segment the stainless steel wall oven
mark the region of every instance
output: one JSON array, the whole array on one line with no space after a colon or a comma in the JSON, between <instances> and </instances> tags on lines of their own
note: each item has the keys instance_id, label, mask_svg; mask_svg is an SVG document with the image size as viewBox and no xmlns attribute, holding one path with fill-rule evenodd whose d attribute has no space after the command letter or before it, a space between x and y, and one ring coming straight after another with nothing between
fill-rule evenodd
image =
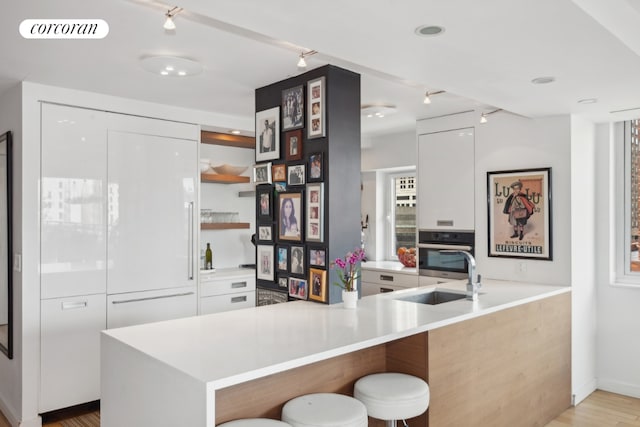
<instances>
[{"instance_id":1,"label":"stainless steel wall oven","mask_svg":"<svg viewBox=\"0 0 640 427\"><path fill-rule=\"evenodd\" d=\"M436 277L454 279L464 279L468 277L468 264L465 256L461 254L441 253L440 250L461 250L466 251L474 255L475 235L474 231L464 231L420 230L418 240L418 266L419 275L424 276Z\"/></svg>"}]
</instances>

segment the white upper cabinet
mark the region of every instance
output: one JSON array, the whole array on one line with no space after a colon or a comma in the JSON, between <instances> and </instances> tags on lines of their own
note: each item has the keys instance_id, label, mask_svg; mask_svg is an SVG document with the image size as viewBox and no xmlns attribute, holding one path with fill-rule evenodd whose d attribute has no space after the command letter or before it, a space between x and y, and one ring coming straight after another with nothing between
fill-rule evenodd
<instances>
[{"instance_id":1,"label":"white upper cabinet","mask_svg":"<svg viewBox=\"0 0 640 427\"><path fill-rule=\"evenodd\" d=\"M419 214L418 227L424 229L474 230L475 206L474 159L474 128L469 128L419 135L418 144L418 194Z\"/></svg>"},{"instance_id":2,"label":"white upper cabinet","mask_svg":"<svg viewBox=\"0 0 640 427\"><path fill-rule=\"evenodd\" d=\"M105 113L96 111L42 103L42 139L41 164L42 176L40 193L41 205L41 295L43 299L76 295L104 293L106 288L106 202L105 195L107 190L106 167L106 136Z\"/></svg>"},{"instance_id":3,"label":"white upper cabinet","mask_svg":"<svg viewBox=\"0 0 640 427\"><path fill-rule=\"evenodd\" d=\"M111 123L108 138L108 263L109 269L108 294L172 288L195 285L195 270L197 266L195 237L197 232L196 189L198 170L197 141L175 137L158 136L151 133L155 129L113 130Z\"/></svg>"}]
</instances>

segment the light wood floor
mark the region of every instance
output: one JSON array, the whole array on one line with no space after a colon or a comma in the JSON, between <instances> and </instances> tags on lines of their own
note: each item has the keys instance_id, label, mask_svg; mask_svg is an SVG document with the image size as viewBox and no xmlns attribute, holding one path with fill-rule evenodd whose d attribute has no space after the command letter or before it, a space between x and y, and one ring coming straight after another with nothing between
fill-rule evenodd
<instances>
[{"instance_id":1,"label":"light wood floor","mask_svg":"<svg viewBox=\"0 0 640 427\"><path fill-rule=\"evenodd\" d=\"M597 390L576 407L567 410L553 421L545 427L640 427L640 399L633 398ZM96 412L87 415L55 423L46 424L42 427L99 427L99 420ZM9 423L0 412L0 427L10 427Z\"/></svg>"}]
</instances>

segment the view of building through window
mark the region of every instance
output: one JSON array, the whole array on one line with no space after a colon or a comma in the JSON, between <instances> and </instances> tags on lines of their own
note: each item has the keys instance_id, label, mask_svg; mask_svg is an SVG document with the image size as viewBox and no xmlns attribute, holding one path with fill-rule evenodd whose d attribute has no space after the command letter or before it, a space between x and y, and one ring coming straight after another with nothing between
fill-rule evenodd
<instances>
[{"instance_id":1,"label":"view of building through window","mask_svg":"<svg viewBox=\"0 0 640 427\"><path fill-rule=\"evenodd\" d=\"M395 204L395 212L393 224L394 230L393 229L395 244L393 254L397 253L398 248L403 247L414 247L416 243L416 179L415 175L403 175L393 177L394 182L395 194L393 199Z\"/></svg>"},{"instance_id":2,"label":"view of building through window","mask_svg":"<svg viewBox=\"0 0 640 427\"><path fill-rule=\"evenodd\" d=\"M629 213L630 217L631 249L630 258L631 262L630 269L633 272L640 272L640 119L629 122L631 123L630 133L630 211Z\"/></svg>"}]
</instances>

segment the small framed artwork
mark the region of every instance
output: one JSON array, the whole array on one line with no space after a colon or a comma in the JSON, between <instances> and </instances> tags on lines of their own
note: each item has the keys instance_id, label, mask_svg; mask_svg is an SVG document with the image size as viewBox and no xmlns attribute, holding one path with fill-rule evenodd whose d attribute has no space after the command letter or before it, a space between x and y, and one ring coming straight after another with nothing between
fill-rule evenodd
<instances>
[{"instance_id":1,"label":"small framed artwork","mask_svg":"<svg viewBox=\"0 0 640 427\"><path fill-rule=\"evenodd\" d=\"M265 110L256 113L256 157L256 162L280 158L280 106Z\"/></svg>"},{"instance_id":2,"label":"small framed artwork","mask_svg":"<svg viewBox=\"0 0 640 427\"><path fill-rule=\"evenodd\" d=\"M292 165L287 167L287 178L288 176L287 183L289 185L304 185L306 182L305 178L306 178L305 172L306 168L304 164L300 164L296 165Z\"/></svg>"},{"instance_id":3,"label":"small framed artwork","mask_svg":"<svg viewBox=\"0 0 640 427\"><path fill-rule=\"evenodd\" d=\"M285 192L281 193L278 193L279 219L279 224L278 231L280 240L302 241L302 234L303 214L301 210L302 206L302 192Z\"/></svg>"},{"instance_id":4,"label":"small framed artwork","mask_svg":"<svg viewBox=\"0 0 640 427\"><path fill-rule=\"evenodd\" d=\"M294 160L298 160L302 159L302 129L293 131L285 133L285 157L287 161Z\"/></svg>"},{"instance_id":5,"label":"small framed artwork","mask_svg":"<svg viewBox=\"0 0 640 427\"><path fill-rule=\"evenodd\" d=\"M288 287L288 278L286 277L278 277L278 285L280 288L284 288L287 289Z\"/></svg>"},{"instance_id":6,"label":"small framed artwork","mask_svg":"<svg viewBox=\"0 0 640 427\"><path fill-rule=\"evenodd\" d=\"M256 275L257 279L265 280L274 282L274 247L271 245L257 245L256 247L257 255L256 259L258 260L257 271Z\"/></svg>"},{"instance_id":7,"label":"small framed artwork","mask_svg":"<svg viewBox=\"0 0 640 427\"><path fill-rule=\"evenodd\" d=\"M314 153L309 156L309 172L308 181L312 182L315 181L323 181L323 160L322 153Z\"/></svg>"},{"instance_id":8,"label":"small framed artwork","mask_svg":"<svg viewBox=\"0 0 640 427\"><path fill-rule=\"evenodd\" d=\"M308 253L309 265L319 267L326 267L326 249L318 247L318 248L314 247L310 247Z\"/></svg>"},{"instance_id":9,"label":"small framed artwork","mask_svg":"<svg viewBox=\"0 0 640 427\"><path fill-rule=\"evenodd\" d=\"M304 246L291 246L290 255L291 253L290 270L290 274L303 275L305 271L304 266Z\"/></svg>"},{"instance_id":10,"label":"small framed artwork","mask_svg":"<svg viewBox=\"0 0 640 427\"><path fill-rule=\"evenodd\" d=\"M306 240L309 241L322 242L324 237L323 234L324 213L323 208L323 191L324 183L309 183L306 188L307 195L306 216Z\"/></svg>"},{"instance_id":11,"label":"small framed artwork","mask_svg":"<svg viewBox=\"0 0 640 427\"><path fill-rule=\"evenodd\" d=\"M258 240L261 241L272 241L272 226L270 225L259 225L258 228Z\"/></svg>"},{"instance_id":12,"label":"small framed artwork","mask_svg":"<svg viewBox=\"0 0 640 427\"><path fill-rule=\"evenodd\" d=\"M283 271L285 272L289 271L288 266L289 248L285 246L278 246L277 249L277 268L279 271Z\"/></svg>"},{"instance_id":13,"label":"small framed artwork","mask_svg":"<svg viewBox=\"0 0 640 427\"><path fill-rule=\"evenodd\" d=\"M327 297L326 270L319 269L315 268L309 268L309 282L310 286L309 299L322 302L325 302Z\"/></svg>"},{"instance_id":14,"label":"small framed artwork","mask_svg":"<svg viewBox=\"0 0 640 427\"><path fill-rule=\"evenodd\" d=\"M272 207L273 203L272 198L272 186L257 186L256 188L257 210L256 208L257 219L265 221L272 219Z\"/></svg>"},{"instance_id":15,"label":"small framed artwork","mask_svg":"<svg viewBox=\"0 0 640 427\"><path fill-rule=\"evenodd\" d=\"M282 111L283 125L282 127L284 131L293 129L302 128L304 123L304 109L303 86L302 85L288 89L282 91Z\"/></svg>"},{"instance_id":16,"label":"small framed artwork","mask_svg":"<svg viewBox=\"0 0 640 427\"><path fill-rule=\"evenodd\" d=\"M303 279L290 277L289 280L289 296L293 298L301 299L306 300L308 293L308 284L307 280Z\"/></svg>"},{"instance_id":17,"label":"small framed artwork","mask_svg":"<svg viewBox=\"0 0 640 427\"><path fill-rule=\"evenodd\" d=\"M272 184L272 166L271 161L267 163L259 164L254 165L253 173L254 181L255 185L264 184Z\"/></svg>"},{"instance_id":18,"label":"small framed artwork","mask_svg":"<svg viewBox=\"0 0 640 427\"><path fill-rule=\"evenodd\" d=\"M308 104L307 137L309 139L317 138L325 136L325 104L324 106L325 80L324 76L307 83L308 92L307 95Z\"/></svg>"},{"instance_id":19,"label":"small framed artwork","mask_svg":"<svg viewBox=\"0 0 640 427\"><path fill-rule=\"evenodd\" d=\"M274 183L275 187L275 191L278 193L285 192L287 191L287 188L286 181L284 182L276 182Z\"/></svg>"},{"instance_id":20,"label":"small framed artwork","mask_svg":"<svg viewBox=\"0 0 640 427\"><path fill-rule=\"evenodd\" d=\"M488 255L495 257L524 258L543 260L552 260L551 185L551 168L533 169L487 172L488 216Z\"/></svg>"},{"instance_id":21,"label":"small framed artwork","mask_svg":"<svg viewBox=\"0 0 640 427\"><path fill-rule=\"evenodd\" d=\"M277 164L272 166L272 178L273 182L284 181L286 181L286 166L283 164Z\"/></svg>"}]
</instances>

